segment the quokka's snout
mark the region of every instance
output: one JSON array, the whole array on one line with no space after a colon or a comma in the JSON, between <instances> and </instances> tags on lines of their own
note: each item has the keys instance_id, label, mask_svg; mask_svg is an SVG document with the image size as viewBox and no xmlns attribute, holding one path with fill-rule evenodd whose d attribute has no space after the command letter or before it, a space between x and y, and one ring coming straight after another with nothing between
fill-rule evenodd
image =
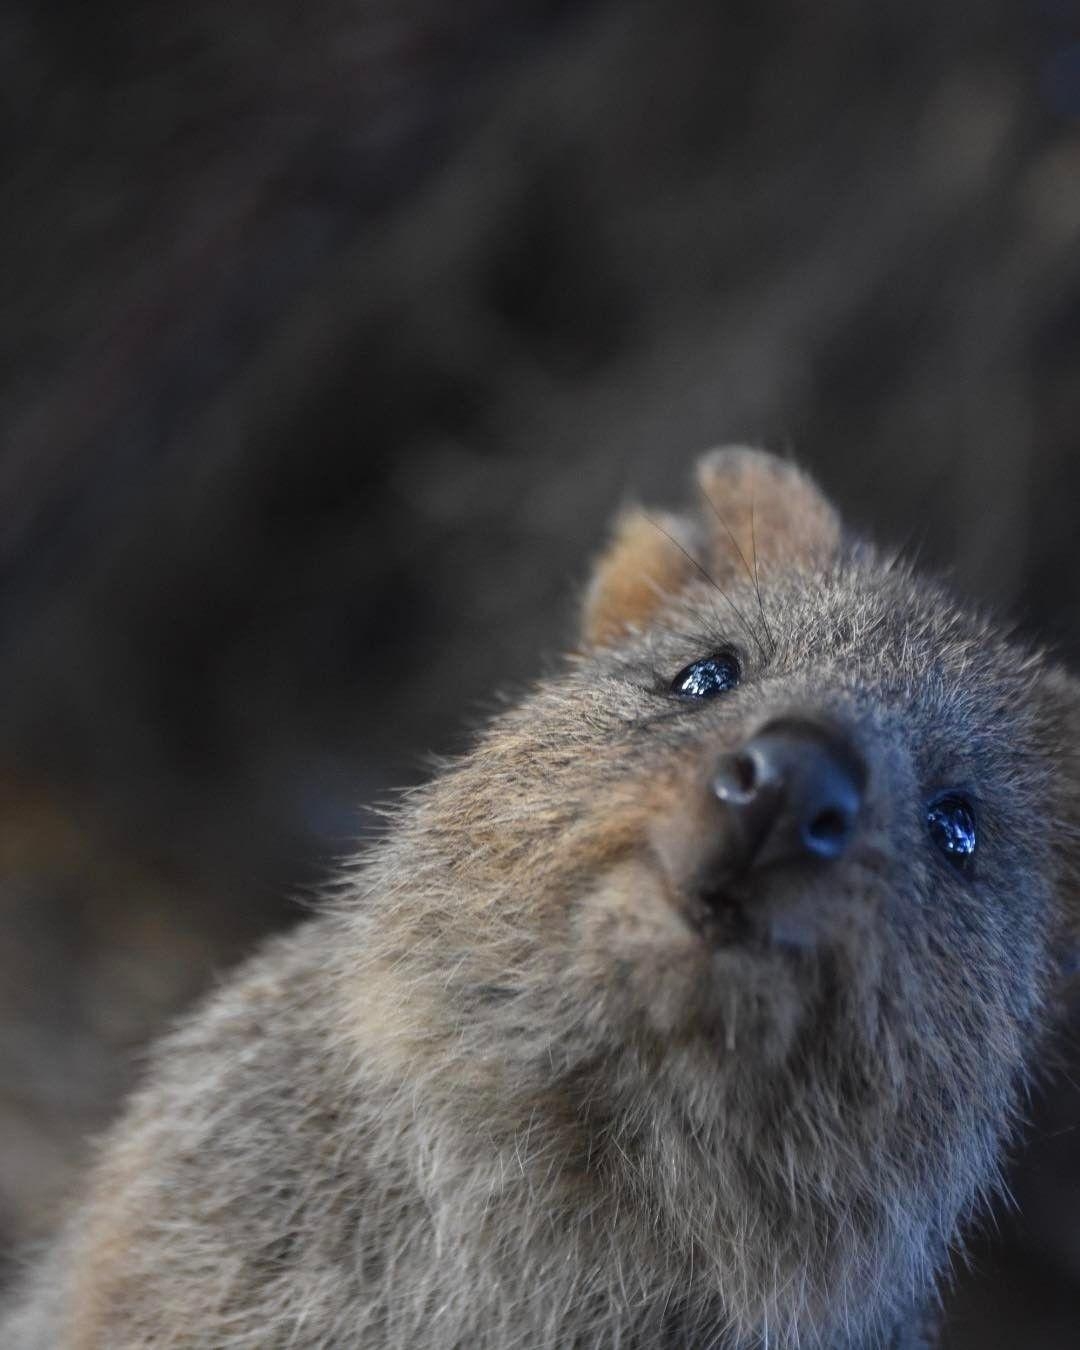
<instances>
[{"instance_id":1,"label":"quokka's snout","mask_svg":"<svg viewBox=\"0 0 1080 1350\"><path fill-rule=\"evenodd\" d=\"M709 786L737 826L738 845L731 862L737 872L761 869L768 866L828 863L843 855L857 828L867 768L848 737L836 727L827 727L808 720L788 719L769 723L736 752L720 760Z\"/></svg>"},{"instance_id":2,"label":"quokka's snout","mask_svg":"<svg viewBox=\"0 0 1080 1350\"><path fill-rule=\"evenodd\" d=\"M868 800L871 773L859 728L836 714L803 709L766 716L752 731L730 731L724 739L736 747L718 752L710 747L707 731L703 752L692 749L678 787L649 830L660 864L695 928L716 943L768 939L772 930L786 933L785 943L795 931L794 909L812 911L822 895L832 893L844 861L860 849L873 828ZM787 923L770 922L784 906L789 910ZM810 934L805 921L801 927L804 939Z\"/></svg>"}]
</instances>

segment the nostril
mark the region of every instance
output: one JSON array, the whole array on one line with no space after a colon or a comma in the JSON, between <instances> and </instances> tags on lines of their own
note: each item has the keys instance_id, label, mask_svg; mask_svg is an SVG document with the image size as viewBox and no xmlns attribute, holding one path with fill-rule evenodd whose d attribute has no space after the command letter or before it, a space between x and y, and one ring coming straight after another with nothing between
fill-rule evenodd
<instances>
[{"instance_id":1,"label":"nostril","mask_svg":"<svg viewBox=\"0 0 1080 1350\"><path fill-rule=\"evenodd\" d=\"M734 808L748 807L760 790L761 776L758 764L752 753L743 751L725 757L717 767L712 780L712 790L720 801Z\"/></svg>"},{"instance_id":2,"label":"nostril","mask_svg":"<svg viewBox=\"0 0 1080 1350\"><path fill-rule=\"evenodd\" d=\"M735 756L732 766L732 779L737 788L743 793L747 795L751 794L758 785L759 779L758 765L754 758L751 754L744 752Z\"/></svg>"},{"instance_id":3,"label":"nostril","mask_svg":"<svg viewBox=\"0 0 1080 1350\"><path fill-rule=\"evenodd\" d=\"M836 858L844 851L850 835L853 823L851 814L838 808L829 808L820 812L804 826L803 836L808 851L826 859Z\"/></svg>"}]
</instances>

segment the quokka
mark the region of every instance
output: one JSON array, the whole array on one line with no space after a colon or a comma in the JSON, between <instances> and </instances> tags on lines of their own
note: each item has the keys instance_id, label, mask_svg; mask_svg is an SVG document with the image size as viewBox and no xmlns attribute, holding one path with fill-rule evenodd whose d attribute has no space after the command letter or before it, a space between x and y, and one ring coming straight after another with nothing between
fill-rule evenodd
<instances>
[{"instance_id":1,"label":"quokka","mask_svg":"<svg viewBox=\"0 0 1080 1350\"><path fill-rule=\"evenodd\" d=\"M895 1350L931 1344L935 1286L969 1218L994 1190L1025 1085L1052 1022L1077 926L1080 706L1074 679L898 560L849 535L819 488L792 465L757 451L727 448L701 460L695 502L680 516L623 514L586 590L578 649L478 737L473 749L404 801L384 838L349 865L318 915L267 946L158 1047L155 1067L105 1144L69 1226L24 1280L0 1332L7 1350L234 1350L273 1347L364 1347L373 1350Z\"/></svg>"}]
</instances>

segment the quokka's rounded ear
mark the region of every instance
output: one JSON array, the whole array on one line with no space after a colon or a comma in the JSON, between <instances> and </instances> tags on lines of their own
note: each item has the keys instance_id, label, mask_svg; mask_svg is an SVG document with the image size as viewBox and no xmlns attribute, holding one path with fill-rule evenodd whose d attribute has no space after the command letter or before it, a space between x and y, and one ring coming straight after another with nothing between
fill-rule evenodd
<instances>
[{"instance_id":1,"label":"quokka's rounded ear","mask_svg":"<svg viewBox=\"0 0 1080 1350\"><path fill-rule=\"evenodd\" d=\"M644 627L668 597L678 593L697 570L694 559L703 551L704 542L692 520L664 513L653 514L637 509L626 509L617 517L609 545L597 562L585 596L582 620L582 637L587 646L603 645L634 629Z\"/></svg>"},{"instance_id":2,"label":"quokka's rounded ear","mask_svg":"<svg viewBox=\"0 0 1080 1350\"><path fill-rule=\"evenodd\" d=\"M710 569L720 582L746 567L771 571L777 567L813 569L827 564L838 550L843 531L838 513L814 482L794 464L769 453L741 446L715 449L699 460L697 478L710 530Z\"/></svg>"},{"instance_id":3,"label":"quokka's rounded ear","mask_svg":"<svg viewBox=\"0 0 1080 1350\"><path fill-rule=\"evenodd\" d=\"M697 499L688 513L673 516L628 509L617 519L610 544L597 563L583 606L582 637L586 646L602 645L629 631L645 627L664 602L697 577L707 577L722 586L736 573L752 575L779 567L816 567L826 564L840 546L841 526L836 511L813 482L792 464L768 453L743 447L725 447L704 455L697 465Z\"/></svg>"}]
</instances>

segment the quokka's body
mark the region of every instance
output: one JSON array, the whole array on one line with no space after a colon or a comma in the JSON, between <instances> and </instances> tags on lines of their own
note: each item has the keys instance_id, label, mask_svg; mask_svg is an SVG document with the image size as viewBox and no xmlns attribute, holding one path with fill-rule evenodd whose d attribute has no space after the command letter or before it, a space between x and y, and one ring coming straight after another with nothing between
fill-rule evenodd
<instances>
[{"instance_id":1,"label":"quokka's body","mask_svg":"<svg viewBox=\"0 0 1080 1350\"><path fill-rule=\"evenodd\" d=\"M806 1350L920 1347L936 1281L965 1220L994 1185L1018 1098L1054 1003L1058 958L1074 927L1076 694L1070 679L959 608L944 591L844 534L826 499L793 467L752 451L728 450L702 461L700 499L685 517L624 516L587 592L581 649L481 736L473 751L407 800L387 836L351 867L321 915L268 946L159 1048L155 1069L104 1146L82 1203L52 1250L29 1274L0 1331L7 1350L235 1350L258 1347Z\"/></svg>"}]
</instances>

